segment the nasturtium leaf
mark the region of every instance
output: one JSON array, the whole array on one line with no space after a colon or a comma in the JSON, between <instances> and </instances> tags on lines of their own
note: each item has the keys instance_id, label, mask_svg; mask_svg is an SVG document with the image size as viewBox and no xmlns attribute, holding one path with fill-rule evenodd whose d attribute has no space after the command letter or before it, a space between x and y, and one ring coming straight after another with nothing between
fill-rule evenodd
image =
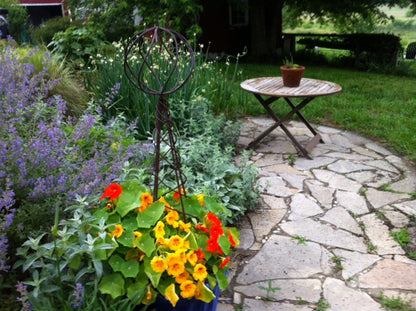
<instances>
[{"instance_id":1,"label":"nasturtium leaf","mask_svg":"<svg viewBox=\"0 0 416 311\"><path fill-rule=\"evenodd\" d=\"M130 284L127 288L127 297L131 300L136 304L140 304L143 298L146 293L147 289L146 289L148 282L147 283L147 278L143 279L138 279L137 282Z\"/></svg>"},{"instance_id":2,"label":"nasturtium leaf","mask_svg":"<svg viewBox=\"0 0 416 311\"><path fill-rule=\"evenodd\" d=\"M127 247L133 247L134 239L135 239L134 232L130 230L126 230L118 239L117 237L117 241L121 244Z\"/></svg>"},{"instance_id":3,"label":"nasturtium leaf","mask_svg":"<svg viewBox=\"0 0 416 311\"><path fill-rule=\"evenodd\" d=\"M199 281L197 285L197 288L200 295L199 300L203 301L204 302L209 303L216 298L214 294L203 282Z\"/></svg>"},{"instance_id":4,"label":"nasturtium leaf","mask_svg":"<svg viewBox=\"0 0 416 311\"><path fill-rule=\"evenodd\" d=\"M137 249L138 248L145 253L147 257L151 257L152 253L155 249L155 240L151 237L149 233L145 233L135 245L137 245Z\"/></svg>"},{"instance_id":5,"label":"nasturtium leaf","mask_svg":"<svg viewBox=\"0 0 416 311\"><path fill-rule=\"evenodd\" d=\"M188 237L187 239L190 243L190 249L194 250L198 250L199 248L199 247L194 234L193 232L190 232Z\"/></svg>"},{"instance_id":6,"label":"nasturtium leaf","mask_svg":"<svg viewBox=\"0 0 416 311\"><path fill-rule=\"evenodd\" d=\"M154 288L157 288L161 277L162 273L158 273L153 270L150 263L150 259L146 258L145 257L144 264L144 269L147 276L151 282Z\"/></svg>"},{"instance_id":7,"label":"nasturtium leaf","mask_svg":"<svg viewBox=\"0 0 416 311\"><path fill-rule=\"evenodd\" d=\"M219 237L218 242L221 248L225 255L229 255L231 251L231 244L228 238L228 237L222 235L222 236Z\"/></svg>"},{"instance_id":8,"label":"nasturtium leaf","mask_svg":"<svg viewBox=\"0 0 416 311\"><path fill-rule=\"evenodd\" d=\"M226 214L228 211L222 204L218 203L218 201L211 197L205 197L204 200L206 209L216 215Z\"/></svg>"},{"instance_id":9,"label":"nasturtium leaf","mask_svg":"<svg viewBox=\"0 0 416 311\"><path fill-rule=\"evenodd\" d=\"M111 214L111 216L110 214L107 220L107 224L120 224L121 220L119 215L115 214ZM114 227L113 227L111 228L110 229L110 230L114 230Z\"/></svg>"},{"instance_id":10,"label":"nasturtium leaf","mask_svg":"<svg viewBox=\"0 0 416 311\"><path fill-rule=\"evenodd\" d=\"M127 261L121 257L117 255L114 255L110 258L109 263L111 267L112 267L114 272L120 272L122 273L124 277L128 278L129 277L135 277L138 275L139 271L139 262L135 260L127 260Z\"/></svg>"},{"instance_id":11,"label":"nasturtium leaf","mask_svg":"<svg viewBox=\"0 0 416 311\"><path fill-rule=\"evenodd\" d=\"M185 212L189 215L191 215L200 219L202 218L205 213L201 205L196 196L190 196L192 197L187 197L183 198L183 200L185 208Z\"/></svg>"},{"instance_id":12,"label":"nasturtium leaf","mask_svg":"<svg viewBox=\"0 0 416 311\"><path fill-rule=\"evenodd\" d=\"M124 284L124 280L123 276L119 273L112 273L114 274L107 275L103 277L99 285L99 289L101 293L105 294L109 294L114 299L121 296L125 294Z\"/></svg>"},{"instance_id":13,"label":"nasturtium leaf","mask_svg":"<svg viewBox=\"0 0 416 311\"><path fill-rule=\"evenodd\" d=\"M129 214L125 217L123 219L121 224L125 230L129 230L133 231L137 229L138 227L137 219L137 215L134 213L130 213L132 214Z\"/></svg>"},{"instance_id":14,"label":"nasturtium leaf","mask_svg":"<svg viewBox=\"0 0 416 311\"><path fill-rule=\"evenodd\" d=\"M155 225L156 223L160 218L164 211L165 207L163 203L158 201L149 206L142 212L137 214L137 220L139 229L140 228L149 228Z\"/></svg>"},{"instance_id":15,"label":"nasturtium leaf","mask_svg":"<svg viewBox=\"0 0 416 311\"><path fill-rule=\"evenodd\" d=\"M223 290L227 288L228 286L228 279L226 275L226 269L219 269L219 270L216 274L217 279L220 289Z\"/></svg>"},{"instance_id":16,"label":"nasturtium leaf","mask_svg":"<svg viewBox=\"0 0 416 311\"><path fill-rule=\"evenodd\" d=\"M101 219L107 220L109 215L107 211L103 209L99 209L101 210L97 210L93 215L96 219L94 222L94 223L98 224Z\"/></svg>"},{"instance_id":17,"label":"nasturtium leaf","mask_svg":"<svg viewBox=\"0 0 416 311\"><path fill-rule=\"evenodd\" d=\"M230 229L229 227L228 233L231 237L228 238L231 239L234 241L235 245L234 247L238 247L240 243L240 233L237 228L233 227L231 227Z\"/></svg>"},{"instance_id":18,"label":"nasturtium leaf","mask_svg":"<svg viewBox=\"0 0 416 311\"><path fill-rule=\"evenodd\" d=\"M130 180L132 181L127 181L122 184L123 192L117 200L116 210L118 214L119 214L123 217L129 213L130 211L140 207L141 203L141 194L146 193L146 188L142 185L136 180Z\"/></svg>"}]
</instances>

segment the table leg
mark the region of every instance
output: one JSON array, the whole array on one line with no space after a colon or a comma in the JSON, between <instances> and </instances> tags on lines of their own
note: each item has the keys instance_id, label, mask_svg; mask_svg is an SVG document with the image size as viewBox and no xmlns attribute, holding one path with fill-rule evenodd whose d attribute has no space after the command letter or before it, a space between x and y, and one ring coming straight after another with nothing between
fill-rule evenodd
<instances>
[{"instance_id":1,"label":"table leg","mask_svg":"<svg viewBox=\"0 0 416 311\"><path fill-rule=\"evenodd\" d=\"M309 123L299 111L315 98L311 97L306 98L300 103L296 107L287 97L285 99L291 107L292 109L284 118L279 119L274 112L270 107L270 105L280 98L271 97L265 100L258 94L254 94L254 95L273 119L275 123L250 142L246 149L250 149L257 145L261 140L269 134L275 129L280 126L285 133L290 139L302 155L307 158L310 159L309 153L316 145L319 141L323 142L323 141L319 133L317 133ZM294 114L297 114L308 128L314 135L313 139L309 142L305 148L300 144L290 132L284 124L284 122L290 119Z\"/></svg>"}]
</instances>

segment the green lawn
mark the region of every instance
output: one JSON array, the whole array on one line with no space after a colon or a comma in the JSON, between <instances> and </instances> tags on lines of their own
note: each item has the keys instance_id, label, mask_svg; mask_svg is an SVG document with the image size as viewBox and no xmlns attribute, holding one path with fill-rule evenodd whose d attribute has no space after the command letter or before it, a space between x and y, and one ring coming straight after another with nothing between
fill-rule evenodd
<instances>
[{"instance_id":1,"label":"green lawn","mask_svg":"<svg viewBox=\"0 0 416 311\"><path fill-rule=\"evenodd\" d=\"M304 77L333 81L343 86L343 93L332 96L318 98L303 110L305 117L316 124L323 124L330 125L368 136L385 143L392 148L411 159L416 161L416 77L402 77L398 76L363 72L355 70L323 67L308 65ZM257 64L239 64L242 73L234 87L234 96L231 102L238 110L240 115L255 115L264 114L263 109L253 96L242 91L238 83L245 79L262 76L280 76L280 70L277 65ZM283 115L288 110L283 102L278 101L272 105L281 110Z\"/></svg>"}]
</instances>

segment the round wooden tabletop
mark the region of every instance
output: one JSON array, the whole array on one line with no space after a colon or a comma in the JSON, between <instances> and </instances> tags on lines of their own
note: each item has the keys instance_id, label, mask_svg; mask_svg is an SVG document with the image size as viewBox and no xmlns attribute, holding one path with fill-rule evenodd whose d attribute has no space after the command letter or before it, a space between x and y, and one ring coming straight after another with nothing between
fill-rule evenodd
<instances>
[{"instance_id":1,"label":"round wooden tabletop","mask_svg":"<svg viewBox=\"0 0 416 311\"><path fill-rule=\"evenodd\" d=\"M302 78L299 87L284 87L282 77L261 77L243 81L240 85L242 89L255 94L277 97L313 97L329 95L339 93L342 91L342 87L335 83L327 81L307 78Z\"/></svg>"}]
</instances>

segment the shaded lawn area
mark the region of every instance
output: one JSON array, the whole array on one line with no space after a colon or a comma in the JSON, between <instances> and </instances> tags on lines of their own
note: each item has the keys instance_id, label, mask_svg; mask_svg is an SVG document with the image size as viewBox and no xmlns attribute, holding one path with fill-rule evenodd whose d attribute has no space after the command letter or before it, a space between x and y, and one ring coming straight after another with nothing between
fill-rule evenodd
<instances>
[{"instance_id":1,"label":"shaded lawn area","mask_svg":"<svg viewBox=\"0 0 416 311\"><path fill-rule=\"evenodd\" d=\"M416 77L406 77L365 72L354 70L312 66L307 65L304 77L331 81L340 84L343 88L343 93L330 96L317 98L302 111L306 118L313 123L334 126L374 138L413 160L416 160ZM245 79L263 76L281 76L279 65L239 64L242 74L241 81L237 81L235 88L237 95L239 110L240 114L255 115L264 114L263 109L251 94L242 94L238 83ZM281 111L282 116L289 111L286 104L282 101L278 101L273 104L274 108Z\"/></svg>"}]
</instances>

